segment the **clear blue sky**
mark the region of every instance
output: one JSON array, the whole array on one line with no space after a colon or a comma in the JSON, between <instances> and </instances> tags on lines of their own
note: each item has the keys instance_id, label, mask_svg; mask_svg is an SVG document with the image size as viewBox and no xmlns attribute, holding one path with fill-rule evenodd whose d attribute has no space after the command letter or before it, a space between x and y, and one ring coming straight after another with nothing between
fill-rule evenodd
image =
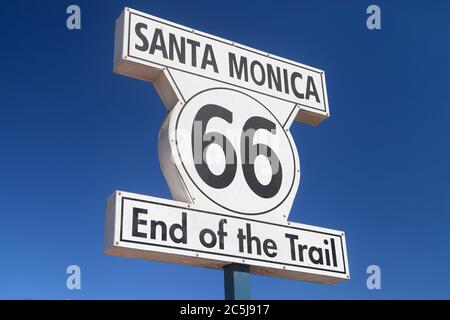
<instances>
[{"instance_id":1,"label":"clear blue sky","mask_svg":"<svg viewBox=\"0 0 450 320\"><path fill-rule=\"evenodd\" d=\"M143 1L73 1L82 8L82 27L81 31L68 31L65 24L68 1L5 1L0 11L1 57L0 97L0 298L61 299L125 298L148 299L223 299L223 275L221 271L164 263L103 256L103 245L105 200L116 188L168 199L170 194L159 165L157 153L157 135L167 112L154 88L148 83L112 74L114 22L125 5L160 17L319 68L326 70L331 117L316 128L295 123L291 129L301 156L302 180L290 217L291 221L344 230L347 236L351 280L334 286L258 276L251 277L253 298L274 299L305 299L450 298L450 126L450 39L450 1ZM366 7L377 3L382 9L382 31L371 31L366 28ZM382 290L369 291L366 287L366 267L372 264L380 265L382 272ZM66 266L78 264L82 272L82 291L66 290Z\"/></svg>"}]
</instances>

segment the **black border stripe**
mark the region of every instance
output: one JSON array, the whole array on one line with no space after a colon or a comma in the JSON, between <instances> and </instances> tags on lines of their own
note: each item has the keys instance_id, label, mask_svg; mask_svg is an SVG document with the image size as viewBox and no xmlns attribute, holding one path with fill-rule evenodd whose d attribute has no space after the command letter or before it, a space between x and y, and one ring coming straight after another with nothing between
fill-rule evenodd
<instances>
[{"instance_id":1,"label":"black border stripe","mask_svg":"<svg viewBox=\"0 0 450 320\"><path fill-rule=\"evenodd\" d=\"M297 108L297 104L295 104L293 108L289 114L287 118L282 127L287 130L286 125L290 119L292 115L292 114Z\"/></svg>"}]
</instances>

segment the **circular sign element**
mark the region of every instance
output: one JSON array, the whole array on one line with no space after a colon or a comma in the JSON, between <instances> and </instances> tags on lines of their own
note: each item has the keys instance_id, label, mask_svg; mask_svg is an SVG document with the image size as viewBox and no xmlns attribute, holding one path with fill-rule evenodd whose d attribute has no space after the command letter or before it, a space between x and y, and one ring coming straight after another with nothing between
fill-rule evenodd
<instances>
[{"instance_id":1,"label":"circular sign element","mask_svg":"<svg viewBox=\"0 0 450 320\"><path fill-rule=\"evenodd\" d=\"M237 213L248 215L255 215L270 212L282 204L293 190L294 181L297 170L292 139L267 107L249 95L232 89L222 88L215 88L202 91L193 96L182 108L177 116L175 127L175 142L182 166L190 180L201 193L211 201L224 209Z\"/></svg>"}]
</instances>

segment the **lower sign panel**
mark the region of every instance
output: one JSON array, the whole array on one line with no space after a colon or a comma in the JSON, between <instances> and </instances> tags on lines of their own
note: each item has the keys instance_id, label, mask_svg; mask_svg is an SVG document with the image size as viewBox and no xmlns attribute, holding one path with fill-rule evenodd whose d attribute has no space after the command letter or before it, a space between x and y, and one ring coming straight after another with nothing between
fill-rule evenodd
<instances>
[{"instance_id":1,"label":"lower sign panel","mask_svg":"<svg viewBox=\"0 0 450 320\"><path fill-rule=\"evenodd\" d=\"M345 239L344 232L295 223L284 225L261 222L253 219L241 218L206 211L184 203L124 192L117 191L108 199L106 216L105 253L111 255L188 264L219 269L228 264L235 263L250 265L250 273L325 283L335 283L349 278Z\"/></svg>"}]
</instances>

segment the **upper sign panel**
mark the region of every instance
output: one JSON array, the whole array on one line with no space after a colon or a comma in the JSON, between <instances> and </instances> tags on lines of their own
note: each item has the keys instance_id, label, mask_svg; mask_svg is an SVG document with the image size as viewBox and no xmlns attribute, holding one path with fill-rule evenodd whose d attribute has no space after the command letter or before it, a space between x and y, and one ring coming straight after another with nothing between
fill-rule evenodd
<instances>
[{"instance_id":1,"label":"upper sign panel","mask_svg":"<svg viewBox=\"0 0 450 320\"><path fill-rule=\"evenodd\" d=\"M117 22L116 30L115 71L122 74L155 82L159 72L165 68L180 71L236 87L245 91L269 96L299 105L300 109L297 120L311 124L316 124L329 117L324 71L294 62L198 31L131 9L126 8Z\"/></svg>"}]
</instances>

